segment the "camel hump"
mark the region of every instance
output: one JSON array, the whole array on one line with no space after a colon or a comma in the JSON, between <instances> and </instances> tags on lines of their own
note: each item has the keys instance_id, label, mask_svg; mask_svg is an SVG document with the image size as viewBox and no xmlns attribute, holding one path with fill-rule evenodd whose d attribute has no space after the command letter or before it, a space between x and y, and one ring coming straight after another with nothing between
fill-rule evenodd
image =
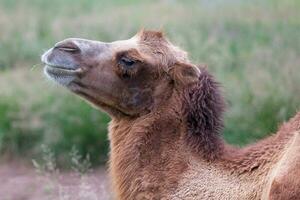
<instances>
[{"instance_id":1,"label":"camel hump","mask_svg":"<svg viewBox=\"0 0 300 200\"><path fill-rule=\"evenodd\" d=\"M300 200L300 133L298 130L293 136L288 143L286 148L281 158L276 165L272 171L269 178L269 182L266 189L265 198L262 199L279 200Z\"/></svg>"},{"instance_id":2,"label":"camel hump","mask_svg":"<svg viewBox=\"0 0 300 200\"><path fill-rule=\"evenodd\" d=\"M287 122L283 124L280 128L278 132L281 135L290 135L294 133L292 132L298 131L299 133L300 129L300 110L294 117Z\"/></svg>"}]
</instances>

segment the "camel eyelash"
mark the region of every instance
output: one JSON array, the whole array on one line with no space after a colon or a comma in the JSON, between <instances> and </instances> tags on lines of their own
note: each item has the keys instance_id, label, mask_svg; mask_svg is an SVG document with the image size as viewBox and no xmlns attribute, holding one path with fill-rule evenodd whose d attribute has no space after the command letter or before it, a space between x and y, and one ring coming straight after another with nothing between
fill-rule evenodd
<instances>
[{"instance_id":1,"label":"camel eyelash","mask_svg":"<svg viewBox=\"0 0 300 200\"><path fill-rule=\"evenodd\" d=\"M130 69L126 68L122 68L121 72L122 70L121 76L126 79L132 78L133 77L137 74L138 70L138 67L133 67L135 68L128 68Z\"/></svg>"},{"instance_id":2,"label":"camel eyelash","mask_svg":"<svg viewBox=\"0 0 300 200\"><path fill-rule=\"evenodd\" d=\"M119 60L119 64L127 68L129 68L133 66L136 62L135 60L125 57L123 57Z\"/></svg>"},{"instance_id":3,"label":"camel eyelash","mask_svg":"<svg viewBox=\"0 0 300 200\"><path fill-rule=\"evenodd\" d=\"M137 74L138 70L139 70L139 66L137 65L139 62L138 60L130 58L126 56L123 56L119 58L117 62L118 66L118 72L121 77L125 79L128 79L132 77Z\"/></svg>"}]
</instances>

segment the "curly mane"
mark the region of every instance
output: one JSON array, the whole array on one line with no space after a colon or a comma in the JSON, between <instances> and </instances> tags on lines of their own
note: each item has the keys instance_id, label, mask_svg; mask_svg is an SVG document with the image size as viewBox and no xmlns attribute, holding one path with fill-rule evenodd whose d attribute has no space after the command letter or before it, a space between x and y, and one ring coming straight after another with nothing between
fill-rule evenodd
<instances>
[{"instance_id":1,"label":"curly mane","mask_svg":"<svg viewBox=\"0 0 300 200\"><path fill-rule=\"evenodd\" d=\"M185 102L183 107L187 125L186 142L187 144L194 152L199 153L208 160L212 160L218 157L221 153L223 149L223 144L222 140L219 136L221 131L223 127L223 114L225 106L224 100L219 88L219 83L215 81L213 77L208 73L206 69L202 68L198 81L191 86L186 88L184 98Z\"/></svg>"}]
</instances>

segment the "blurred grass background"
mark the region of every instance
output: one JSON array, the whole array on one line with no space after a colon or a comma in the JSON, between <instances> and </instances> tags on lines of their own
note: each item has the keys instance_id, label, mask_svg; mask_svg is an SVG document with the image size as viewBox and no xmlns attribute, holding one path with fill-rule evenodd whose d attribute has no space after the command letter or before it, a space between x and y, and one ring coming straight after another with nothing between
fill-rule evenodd
<instances>
[{"instance_id":1,"label":"blurred grass background","mask_svg":"<svg viewBox=\"0 0 300 200\"><path fill-rule=\"evenodd\" d=\"M300 0L217 0L213 1L205 0L163 0L159 1L117 0L113 1L95 0L84 1L78 0L0 0L0 147L1 157L23 158L29 160L41 156L41 143L50 147L58 157L59 163L65 163L73 145L83 154L89 153L93 164L103 163L106 159L108 150L107 131L108 116L94 109L64 89L46 80L42 73L42 66L40 62L40 55L58 41L68 37L78 37L106 41L126 39L134 35L140 28L155 29L162 29L173 42L188 51L194 63L206 63L211 71L222 84L228 105L228 109L225 120L225 137L228 142L238 145L244 145L261 138L275 131L280 123L287 120L296 113L300 105Z\"/></svg>"}]
</instances>

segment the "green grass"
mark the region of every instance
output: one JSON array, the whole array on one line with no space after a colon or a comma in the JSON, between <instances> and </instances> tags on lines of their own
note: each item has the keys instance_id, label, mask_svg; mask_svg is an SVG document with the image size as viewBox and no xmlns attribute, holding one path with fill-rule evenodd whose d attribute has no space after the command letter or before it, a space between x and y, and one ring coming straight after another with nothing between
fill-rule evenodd
<instances>
[{"instance_id":1,"label":"green grass","mask_svg":"<svg viewBox=\"0 0 300 200\"><path fill-rule=\"evenodd\" d=\"M74 146L82 155L89 154L93 164L97 164L105 162L108 149L106 127L109 120L108 116L99 112L78 98L76 98L62 88L46 80L42 73L41 69L36 69L32 70L24 68L9 70L2 72L1 86L3 86L0 102L0 115L1 119L0 126L0 149L2 154L9 156L13 156L18 155L27 158L38 158L42 156L42 145L46 145L57 155L58 164L67 164L69 161L69 154Z\"/></svg>"},{"instance_id":2,"label":"green grass","mask_svg":"<svg viewBox=\"0 0 300 200\"><path fill-rule=\"evenodd\" d=\"M45 81L42 75L39 56L56 42L68 37L80 37L98 40L110 41L132 37L140 28L163 29L173 42L189 52L191 59L196 63L206 63L211 71L222 84L225 96L228 103L228 110L225 120L225 137L230 143L242 145L252 142L276 131L279 124L294 115L300 106L300 42L299 38L300 26L300 1L294 0L260 0L244 1L240 0L218 1L174 1L148 1L126 0L108 1L92 0L88 1L72 0L54 0L50 1L38 0L0 0L0 144L1 154L20 155L31 159L39 156L41 152L40 144L46 144L52 149L63 163L74 144L82 154L89 153L94 164L105 161L108 146L106 132L108 117L88 105L63 89Z\"/></svg>"}]
</instances>

